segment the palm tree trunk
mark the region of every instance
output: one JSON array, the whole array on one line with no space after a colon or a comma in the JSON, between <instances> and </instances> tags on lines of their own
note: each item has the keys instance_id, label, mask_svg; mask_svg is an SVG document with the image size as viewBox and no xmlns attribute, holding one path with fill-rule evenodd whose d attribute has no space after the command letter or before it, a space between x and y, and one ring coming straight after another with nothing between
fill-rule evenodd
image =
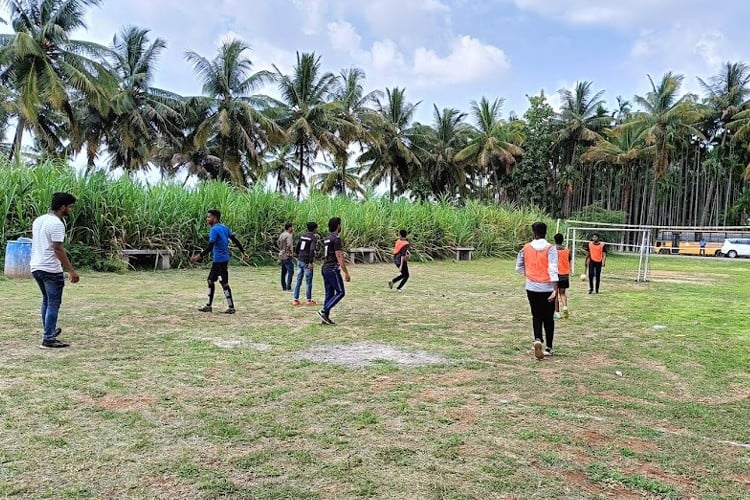
<instances>
[{"instance_id":1,"label":"palm tree trunk","mask_svg":"<svg viewBox=\"0 0 750 500\"><path fill-rule=\"evenodd\" d=\"M700 219L699 225L702 226L706 225L706 220L709 214L711 207L713 201L714 191L716 187L716 180L714 176L709 172L709 176L711 177L703 208Z\"/></svg>"},{"instance_id":2,"label":"palm tree trunk","mask_svg":"<svg viewBox=\"0 0 750 500\"><path fill-rule=\"evenodd\" d=\"M17 159L20 159L20 155L22 142L23 132L25 124L23 117L19 116L14 138L12 145L10 149L8 160L10 161L14 158L14 154Z\"/></svg>"},{"instance_id":3,"label":"palm tree trunk","mask_svg":"<svg viewBox=\"0 0 750 500\"><path fill-rule=\"evenodd\" d=\"M297 200L299 201L301 197L301 191L302 185L304 178L304 141L300 139L298 148L299 154L299 173L297 191Z\"/></svg>"},{"instance_id":4,"label":"palm tree trunk","mask_svg":"<svg viewBox=\"0 0 750 500\"><path fill-rule=\"evenodd\" d=\"M656 225L656 220L655 218L656 214L656 200L657 188L658 180L655 174L652 182L649 199L646 223L648 225Z\"/></svg>"}]
</instances>

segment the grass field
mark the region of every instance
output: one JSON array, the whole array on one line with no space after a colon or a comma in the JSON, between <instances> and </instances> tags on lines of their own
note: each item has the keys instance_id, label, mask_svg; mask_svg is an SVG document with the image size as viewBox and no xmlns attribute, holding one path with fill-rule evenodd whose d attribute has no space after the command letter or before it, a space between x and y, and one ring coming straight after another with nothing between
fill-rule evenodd
<instances>
[{"instance_id":1,"label":"grass field","mask_svg":"<svg viewBox=\"0 0 750 500\"><path fill-rule=\"evenodd\" d=\"M572 280L571 319L557 321L556 357L538 363L532 357L529 313L522 282L509 259L412 264L412 278L402 295L384 286L396 268L384 265L354 265L346 299L333 311L334 327L321 326L313 308L291 308L289 295L279 291L277 268L231 268L237 315L199 314L207 269L158 272L133 272L124 275L84 273L80 283L66 288L60 323L72 347L62 351L39 350L38 290L31 281L0 281L0 496L67 497L418 498L750 498L750 325L750 262L704 259L653 258L654 281L647 284L609 278L637 265L631 258L613 257L607 264L601 295L588 296L585 284ZM385 359L357 368L298 359L297 353L316 346L376 343L448 358L442 363L411 368ZM321 299L322 284L316 269L315 298Z\"/></svg>"}]
</instances>

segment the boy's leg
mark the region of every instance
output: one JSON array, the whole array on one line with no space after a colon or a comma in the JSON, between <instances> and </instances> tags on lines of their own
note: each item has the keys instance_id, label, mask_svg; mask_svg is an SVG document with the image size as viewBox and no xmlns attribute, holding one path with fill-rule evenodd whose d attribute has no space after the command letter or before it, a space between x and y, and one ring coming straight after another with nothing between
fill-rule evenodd
<instances>
[{"instance_id":1,"label":"boy's leg","mask_svg":"<svg viewBox=\"0 0 750 500\"><path fill-rule=\"evenodd\" d=\"M303 270L306 282L306 297L308 302L312 300L313 276L313 270L309 267L305 265Z\"/></svg>"},{"instance_id":2,"label":"boy's leg","mask_svg":"<svg viewBox=\"0 0 750 500\"><path fill-rule=\"evenodd\" d=\"M287 273L286 286L286 290L290 291L292 288L291 289L291 284L294 273L294 259L290 258L286 260Z\"/></svg>"},{"instance_id":3,"label":"boy's leg","mask_svg":"<svg viewBox=\"0 0 750 500\"><path fill-rule=\"evenodd\" d=\"M301 284L302 284L303 275L306 265L302 261L298 261L297 266L298 266L298 270L296 283L294 289L293 297L295 301L299 300Z\"/></svg>"},{"instance_id":4,"label":"boy's leg","mask_svg":"<svg viewBox=\"0 0 750 500\"><path fill-rule=\"evenodd\" d=\"M402 264L401 273L401 282L398 286L397 289L401 290L408 280L410 276L408 266L408 264L405 260Z\"/></svg>"}]
</instances>

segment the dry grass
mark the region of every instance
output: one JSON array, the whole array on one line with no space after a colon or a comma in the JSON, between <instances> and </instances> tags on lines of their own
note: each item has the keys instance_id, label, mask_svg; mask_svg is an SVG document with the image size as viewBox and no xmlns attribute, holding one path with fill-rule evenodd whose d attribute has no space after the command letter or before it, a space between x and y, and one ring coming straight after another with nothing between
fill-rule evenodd
<instances>
[{"instance_id":1,"label":"dry grass","mask_svg":"<svg viewBox=\"0 0 750 500\"><path fill-rule=\"evenodd\" d=\"M393 498L480 498L567 497L578 498L709 497L740 498L750 496L748 433L750 344L744 304L750 299L750 264L741 262L654 260L655 277L709 276L692 283L604 281L600 296L584 295L584 283L572 281L570 320L559 321L555 359L533 361L528 309L520 280L508 260L413 264L411 281L402 295L386 288L394 266L354 266L347 296L332 315L338 326L321 327L312 307L291 308L289 295L278 290L276 268L231 268L237 315L199 314L206 270L83 275L81 284L66 288L61 324L73 348L54 352L38 350L38 292L31 282L0 281L2 352L0 356L0 496L106 497ZM383 345L445 357L449 363L404 368L395 357L352 368L295 359L299 352L331 345ZM607 262L611 272L634 265L630 259L614 258ZM321 283L316 273L315 296L321 298Z\"/></svg>"}]
</instances>

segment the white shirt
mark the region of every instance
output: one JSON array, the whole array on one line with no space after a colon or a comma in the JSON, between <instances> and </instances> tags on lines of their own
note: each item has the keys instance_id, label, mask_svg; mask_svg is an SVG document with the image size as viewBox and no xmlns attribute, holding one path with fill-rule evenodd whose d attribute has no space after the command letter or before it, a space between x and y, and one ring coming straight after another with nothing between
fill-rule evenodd
<instances>
[{"instance_id":1,"label":"white shirt","mask_svg":"<svg viewBox=\"0 0 750 500\"><path fill-rule=\"evenodd\" d=\"M63 243L65 234L65 226L62 220L54 214L47 214L39 217L34 220L32 228L32 243L30 263L31 272L39 270L54 273L63 273L62 265L55 253L53 245L55 242Z\"/></svg>"}]
</instances>

